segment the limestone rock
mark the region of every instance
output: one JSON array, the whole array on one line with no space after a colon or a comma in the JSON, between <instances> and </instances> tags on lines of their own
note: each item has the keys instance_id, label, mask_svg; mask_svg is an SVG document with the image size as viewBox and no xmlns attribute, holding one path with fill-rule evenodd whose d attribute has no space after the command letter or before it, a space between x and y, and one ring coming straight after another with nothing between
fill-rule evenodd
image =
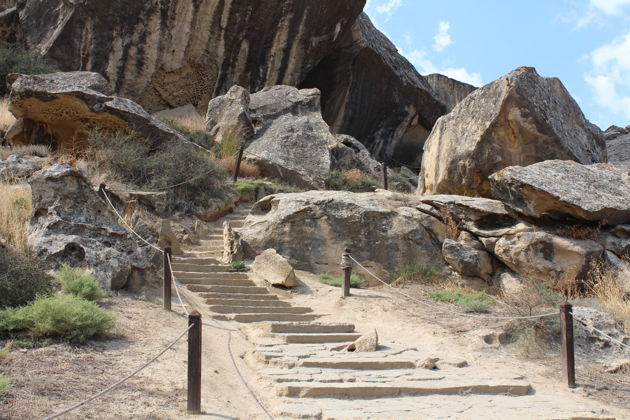
<instances>
[{"instance_id":1,"label":"limestone rock","mask_svg":"<svg viewBox=\"0 0 630 420\"><path fill-rule=\"evenodd\" d=\"M496 244L494 254L499 259L515 272L522 275L546 280L560 285L564 285L578 279L583 279L591 267L603 254L603 247L593 240L581 240L565 238L543 231L534 232L524 232L502 237Z\"/></svg>"},{"instance_id":2,"label":"limestone rock","mask_svg":"<svg viewBox=\"0 0 630 420\"><path fill-rule=\"evenodd\" d=\"M18 118L9 128L3 137L7 144L12 145L41 145L50 146L54 144L53 138L48 131L46 125L26 118Z\"/></svg>"},{"instance_id":3,"label":"limestone rock","mask_svg":"<svg viewBox=\"0 0 630 420\"><path fill-rule=\"evenodd\" d=\"M213 140L220 143L225 140L240 141L247 140L254 132L254 128L250 116L249 110L250 96L248 91L239 86L233 86L225 95L212 99L209 103L205 121L206 129L213 136Z\"/></svg>"},{"instance_id":4,"label":"limestone rock","mask_svg":"<svg viewBox=\"0 0 630 420\"><path fill-rule=\"evenodd\" d=\"M490 254L484 250L477 249L461 244L456 241L450 239L446 239L443 244L442 249L442 254L447 263L457 272L465 276L474 277L478 277L488 281L490 280L494 270Z\"/></svg>"},{"instance_id":5,"label":"limestone rock","mask_svg":"<svg viewBox=\"0 0 630 420\"><path fill-rule=\"evenodd\" d=\"M380 190L373 193L351 193L343 191L315 191L300 193L272 195L264 198L255 205L240 231L246 250L246 257L252 257L268 248L274 248L289 260L293 267L320 272L339 270L339 262L344 249L350 245L352 254L358 261L377 264L389 272L394 272L405 263L422 259L434 263L438 268L443 266L441 255L441 242L444 228L439 220L415 209L414 205L418 204L417 198Z\"/></svg>"},{"instance_id":6,"label":"limestone rock","mask_svg":"<svg viewBox=\"0 0 630 420\"><path fill-rule=\"evenodd\" d=\"M162 248L170 247L173 255L180 255L183 253L182 248L180 242L173 231L170 221L166 219L161 221L161 226L158 239L158 245Z\"/></svg>"},{"instance_id":7,"label":"limestone rock","mask_svg":"<svg viewBox=\"0 0 630 420\"><path fill-rule=\"evenodd\" d=\"M105 79L98 74L85 72L71 72L40 75L15 75L11 87L10 110L16 117L29 119L46 125L48 131L52 136L54 144L59 150L75 152L85 146L86 133L95 128L133 133L145 139L155 147L176 144L180 147L198 147L189 141L182 135L147 113L144 109L134 102L124 98L106 95L108 88Z\"/></svg>"},{"instance_id":8,"label":"limestone rock","mask_svg":"<svg viewBox=\"0 0 630 420\"><path fill-rule=\"evenodd\" d=\"M619 344L600 334L596 330L602 331L610 337L627 345L630 344L630 338L620 327L618 322L609 314L593 308L580 306L573 306L574 322L582 324L582 330L586 332L587 337L591 340L597 342L602 347L606 347L610 346L614 349L624 350Z\"/></svg>"},{"instance_id":9,"label":"limestone rock","mask_svg":"<svg viewBox=\"0 0 630 420\"><path fill-rule=\"evenodd\" d=\"M237 231L232 228L228 222L223 222L223 237L224 247L223 256L221 260L222 262L227 264L233 261L241 261L245 258L244 254L244 250L242 242L240 235Z\"/></svg>"},{"instance_id":10,"label":"limestone rock","mask_svg":"<svg viewBox=\"0 0 630 420\"><path fill-rule=\"evenodd\" d=\"M612 362L607 365L606 372L611 373L623 373L630 374L630 359L621 359Z\"/></svg>"},{"instance_id":11,"label":"limestone rock","mask_svg":"<svg viewBox=\"0 0 630 420\"><path fill-rule=\"evenodd\" d=\"M26 179L34 173L40 170L51 161L49 158L34 156L11 155L5 160L0 160L0 181L7 183L11 183Z\"/></svg>"},{"instance_id":12,"label":"limestone rock","mask_svg":"<svg viewBox=\"0 0 630 420\"><path fill-rule=\"evenodd\" d=\"M578 106L558 79L540 77L533 68L521 67L472 93L459 103L453 110L438 121L425 145L418 190L419 194L455 194L490 197L489 175L506 167L517 165L524 166L551 159L572 160L585 164L606 162L606 150L601 130L587 121Z\"/></svg>"},{"instance_id":13,"label":"limestone rock","mask_svg":"<svg viewBox=\"0 0 630 420\"><path fill-rule=\"evenodd\" d=\"M412 163L419 157L422 146L435 122L446 110L435 96L430 86L409 61L399 54L397 49L385 35L375 28L367 15L363 12L351 28L340 40L336 49L312 69L300 86L308 88L317 87L322 91L322 101L323 116L334 132L347 134L359 139L381 161L391 156L405 163Z\"/></svg>"},{"instance_id":14,"label":"limestone rock","mask_svg":"<svg viewBox=\"0 0 630 420\"><path fill-rule=\"evenodd\" d=\"M332 145L331 150L332 168L338 170L343 170L358 169L375 179L382 179L382 165L374 159L366 147L360 142L351 136L345 135L336 135L337 142Z\"/></svg>"},{"instance_id":15,"label":"limestone rock","mask_svg":"<svg viewBox=\"0 0 630 420\"><path fill-rule=\"evenodd\" d=\"M324 178L331 168L330 148L336 141L328 126L321 117L319 105L320 95L318 89L301 90L288 86L273 86L251 95L250 110L256 132L245 152L245 158L258 166L264 174L282 179L300 187L309 188L320 188L324 186Z\"/></svg>"},{"instance_id":16,"label":"limestone rock","mask_svg":"<svg viewBox=\"0 0 630 420\"><path fill-rule=\"evenodd\" d=\"M50 168L42 170L34 174L29 181L32 191L33 215L28 227L28 245L35 255L57 266L62 263L84 266L92 270L103 286L108 289L122 289L132 277L142 276L149 281L153 276L150 272L151 268L158 266L159 260L157 252L151 248L139 246L123 228L107 204L100 200L85 178L76 170L65 164L59 164Z\"/></svg>"},{"instance_id":17,"label":"limestone rock","mask_svg":"<svg viewBox=\"0 0 630 420\"><path fill-rule=\"evenodd\" d=\"M499 286L502 292L507 295L515 295L522 291L524 287L523 283L520 277L516 274L507 270L502 270L495 273L494 279L494 283Z\"/></svg>"},{"instance_id":18,"label":"limestone rock","mask_svg":"<svg viewBox=\"0 0 630 420\"><path fill-rule=\"evenodd\" d=\"M363 335L352 344L348 345L347 350L351 352L373 352L377 351L378 347L378 334L375 328L373 331L368 334Z\"/></svg>"},{"instance_id":19,"label":"limestone rock","mask_svg":"<svg viewBox=\"0 0 630 420\"><path fill-rule=\"evenodd\" d=\"M435 73L424 77L430 85L434 92L436 97L446 106L447 113L451 111L454 107L471 93L477 89L475 86L451 78L444 75Z\"/></svg>"},{"instance_id":20,"label":"limestone rock","mask_svg":"<svg viewBox=\"0 0 630 420\"><path fill-rule=\"evenodd\" d=\"M294 269L286 259L280 255L273 249L267 249L256 257L252 266L252 269L255 274L269 283L274 286L291 287L297 286L297 283Z\"/></svg>"},{"instance_id":21,"label":"limestone rock","mask_svg":"<svg viewBox=\"0 0 630 420\"><path fill-rule=\"evenodd\" d=\"M630 134L627 129L627 128L620 127L618 126L612 125L604 131L604 137L606 141L612 140L621 136L625 135Z\"/></svg>"},{"instance_id":22,"label":"limestone rock","mask_svg":"<svg viewBox=\"0 0 630 420\"><path fill-rule=\"evenodd\" d=\"M539 218L545 216L562 219L569 217L589 221L599 222L603 224L618 224L630 221L630 177L610 164L584 165L571 161L550 160L525 167L515 166L506 168L492 175L490 179L493 196L525 215Z\"/></svg>"}]
</instances>

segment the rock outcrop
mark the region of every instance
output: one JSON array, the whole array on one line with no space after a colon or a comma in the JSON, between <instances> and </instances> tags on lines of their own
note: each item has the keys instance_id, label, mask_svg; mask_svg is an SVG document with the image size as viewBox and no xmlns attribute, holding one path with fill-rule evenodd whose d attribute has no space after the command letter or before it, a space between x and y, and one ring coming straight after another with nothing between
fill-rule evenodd
<instances>
[{"instance_id":1,"label":"rock outcrop","mask_svg":"<svg viewBox=\"0 0 630 420\"><path fill-rule=\"evenodd\" d=\"M140 247L120 224L110 208L97 195L85 178L76 170L65 164L59 164L35 173L29 181L32 191L33 215L28 227L28 246L39 257L57 266L66 263L91 269L104 287L108 289L119 289L125 287L131 279L141 283L142 279L151 280L150 269L159 265L158 253L151 248Z\"/></svg>"},{"instance_id":2,"label":"rock outcrop","mask_svg":"<svg viewBox=\"0 0 630 420\"><path fill-rule=\"evenodd\" d=\"M456 271L462 275L472 277L481 278L489 282L494 271L490 254L487 251L473 248L450 239L446 239L443 243L442 250L442 254L446 262Z\"/></svg>"},{"instance_id":3,"label":"rock outcrop","mask_svg":"<svg viewBox=\"0 0 630 420\"><path fill-rule=\"evenodd\" d=\"M297 286L297 283L294 269L290 264L283 256L278 254L274 249L268 249L257 255L252 266L253 272L260 278L274 286L288 287L288 288Z\"/></svg>"},{"instance_id":4,"label":"rock outcrop","mask_svg":"<svg viewBox=\"0 0 630 420\"><path fill-rule=\"evenodd\" d=\"M409 61L399 54L397 49L386 36L375 28L364 12L339 42L334 52L320 61L300 85L305 88L316 87L322 91L322 104L323 116L335 133L347 134L359 139L380 161L392 157L405 163L411 163L418 158L423 144L436 121L446 111L444 106L435 96L430 86Z\"/></svg>"},{"instance_id":5,"label":"rock outcrop","mask_svg":"<svg viewBox=\"0 0 630 420\"><path fill-rule=\"evenodd\" d=\"M250 100L250 95L247 90L239 86L234 86L224 95L213 99L209 102L205 122L206 130L212 135L215 142L221 143L225 140L240 141L248 139L254 132L254 128L251 120L249 108Z\"/></svg>"},{"instance_id":6,"label":"rock outcrop","mask_svg":"<svg viewBox=\"0 0 630 420\"><path fill-rule=\"evenodd\" d=\"M578 106L558 79L540 77L533 68L521 67L472 93L457 105L453 110L438 121L425 145L418 190L419 194L454 194L491 197L489 178L491 174L508 166L524 166L551 159L572 160L585 164L606 162L606 150L601 130L586 120Z\"/></svg>"},{"instance_id":7,"label":"rock outcrop","mask_svg":"<svg viewBox=\"0 0 630 420\"><path fill-rule=\"evenodd\" d=\"M613 126L606 130L605 134L608 157L608 161L621 169L630 173L630 131L626 128Z\"/></svg>"},{"instance_id":8,"label":"rock outcrop","mask_svg":"<svg viewBox=\"0 0 630 420\"><path fill-rule=\"evenodd\" d=\"M0 160L0 182L11 183L27 180L26 179L34 173L42 169L46 165L50 163L50 159L42 157L34 156L11 155L6 160Z\"/></svg>"},{"instance_id":9,"label":"rock outcrop","mask_svg":"<svg viewBox=\"0 0 630 420\"><path fill-rule=\"evenodd\" d=\"M447 113L452 111L455 106L464 99L478 87L456 80L444 75L435 73L424 77L425 78L433 90L436 96L446 107Z\"/></svg>"},{"instance_id":10,"label":"rock outcrop","mask_svg":"<svg viewBox=\"0 0 630 420\"><path fill-rule=\"evenodd\" d=\"M571 161L550 160L524 167L514 166L503 169L490 177L492 195L524 215L538 218L546 216L558 219L574 218L580 220L600 223L604 225L614 225L630 222L630 176L609 164L584 165Z\"/></svg>"}]
</instances>

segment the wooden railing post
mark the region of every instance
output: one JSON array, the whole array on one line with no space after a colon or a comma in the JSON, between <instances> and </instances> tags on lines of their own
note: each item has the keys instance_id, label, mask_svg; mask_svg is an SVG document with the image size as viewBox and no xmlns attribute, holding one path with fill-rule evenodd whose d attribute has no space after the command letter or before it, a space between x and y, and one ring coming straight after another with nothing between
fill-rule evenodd
<instances>
[{"instance_id":1,"label":"wooden railing post","mask_svg":"<svg viewBox=\"0 0 630 420\"><path fill-rule=\"evenodd\" d=\"M568 301L560 305L561 328L562 332L562 359L565 366L565 370L568 386L570 388L575 388L576 384L575 379L574 341L572 306Z\"/></svg>"},{"instance_id":2,"label":"wooden railing post","mask_svg":"<svg viewBox=\"0 0 630 420\"><path fill-rule=\"evenodd\" d=\"M350 258L350 252L351 252L350 248L346 248L342 256L342 260L341 264L344 272L344 275L342 283L342 296L346 297L350 296L350 283L352 271L352 261Z\"/></svg>"},{"instance_id":3,"label":"wooden railing post","mask_svg":"<svg viewBox=\"0 0 630 420\"><path fill-rule=\"evenodd\" d=\"M97 193L100 198L104 201L106 201L106 191L105 193L106 188L106 184L102 183L99 186Z\"/></svg>"},{"instance_id":4,"label":"wooden railing post","mask_svg":"<svg viewBox=\"0 0 630 420\"><path fill-rule=\"evenodd\" d=\"M235 159L235 163L233 172L232 177L233 182L236 182L238 178L238 174L240 170L240 167L243 154L244 150L244 146L241 145L238 150L237 155Z\"/></svg>"},{"instance_id":5,"label":"wooden railing post","mask_svg":"<svg viewBox=\"0 0 630 420\"><path fill-rule=\"evenodd\" d=\"M201 398L202 344L202 323L200 313L195 310L188 317L189 321L188 324L190 328L188 332L188 377L187 381L188 387L187 412L190 414L201 414Z\"/></svg>"},{"instance_id":6,"label":"wooden railing post","mask_svg":"<svg viewBox=\"0 0 630 420\"><path fill-rule=\"evenodd\" d=\"M383 188L386 190L388 190L388 181L387 164L385 163L382 164L383 176Z\"/></svg>"},{"instance_id":7,"label":"wooden railing post","mask_svg":"<svg viewBox=\"0 0 630 420\"><path fill-rule=\"evenodd\" d=\"M170 311L171 309L171 299L172 289L171 291L172 276L171 265L168 263L170 258L172 262L172 252L170 247L168 247L163 249L163 304L164 309Z\"/></svg>"}]
</instances>

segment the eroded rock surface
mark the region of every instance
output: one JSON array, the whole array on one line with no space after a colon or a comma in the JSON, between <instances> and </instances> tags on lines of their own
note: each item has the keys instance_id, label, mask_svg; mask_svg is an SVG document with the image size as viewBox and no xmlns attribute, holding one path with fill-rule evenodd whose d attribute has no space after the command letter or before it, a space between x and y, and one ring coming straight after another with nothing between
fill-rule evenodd
<instances>
[{"instance_id":1,"label":"eroded rock surface","mask_svg":"<svg viewBox=\"0 0 630 420\"><path fill-rule=\"evenodd\" d=\"M253 272L262 279L274 286L290 287L294 287L297 285L295 273L293 268L290 264L283 256L278 254L274 249L268 249L259 254L255 259L252 268Z\"/></svg>"},{"instance_id":2,"label":"eroded rock surface","mask_svg":"<svg viewBox=\"0 0 630 420\"><path fill-rule=\"evenodd\" d=\"M585 119L579 107L558 79L540 77L533 68L521 67L472 93L457 105L453 110L438 121L425 145L418 190L419 194L452 194L491 197L489 175L508 166L524 166L551 159L572 160L585 164L606 162L606 149L601 131Z\"/></svg>"},{"instance_id":3,"label":"eroded rock surface","mask_svg":"<svg viewBox=\"0 0 630 420\"><path fill-rule=\"evenodd\" d=\"M471 93L477 89L475 86L453 79L444 75L435 73L424 77L432 88L436 96L446 107L446 113L450 112L454 107Z\"/></svg>"},{"instance_id":4,"label":"eroded rock surface","mask_svg":"<svg viewBox=\"0 0 630 420\"><path fill-rule=\"evenodd\" d=\"M245 89L239 86L233 86L225 95L212 99L209 103L205 121L206 129L213 136L213 140L220 143L225 140L240 141L248 139L254 132L249 110L250 98L249 92Z\"/></svg>"}]
</instances>

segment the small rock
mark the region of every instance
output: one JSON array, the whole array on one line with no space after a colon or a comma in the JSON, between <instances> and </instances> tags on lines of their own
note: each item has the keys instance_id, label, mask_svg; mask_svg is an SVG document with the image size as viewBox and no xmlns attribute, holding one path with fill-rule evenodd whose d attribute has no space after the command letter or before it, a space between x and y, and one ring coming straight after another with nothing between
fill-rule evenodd
<instances>
[{"instance_id":1,"label":"small rock","mask_svg":"<svg viewBox=\"0 0 630 420\"><path fill-rule=\"evenodd\" d=\"M437 363L440 359L438 358L426 358L418 363L417 366L418 367L431 370L434 370L438 368Z\"/></svg>"},{"instance_id":2,"label":"small rock","mask_svg":"<svg viewBox=\"0 0 630 420\"><path fill-rule=\"evenodd\" d=\"M347 350L351 352L373 352L377 350L378 346L378 335L376 329L374 331L361 337L347 347Z\"/></svg>"},{"instance_id":3,"label":"small rock","mask_svg":"<svg viewBox=\"0 0 630 420\"><path fill-rule=\"evenodd\" d=\"M297 283L294 269L285 258L278 254L275 249L267 249L255 258L252 268L255 274L256 274L269 283L275 286L292 287L297 286Z\"/></svg>"}]
</instances>

